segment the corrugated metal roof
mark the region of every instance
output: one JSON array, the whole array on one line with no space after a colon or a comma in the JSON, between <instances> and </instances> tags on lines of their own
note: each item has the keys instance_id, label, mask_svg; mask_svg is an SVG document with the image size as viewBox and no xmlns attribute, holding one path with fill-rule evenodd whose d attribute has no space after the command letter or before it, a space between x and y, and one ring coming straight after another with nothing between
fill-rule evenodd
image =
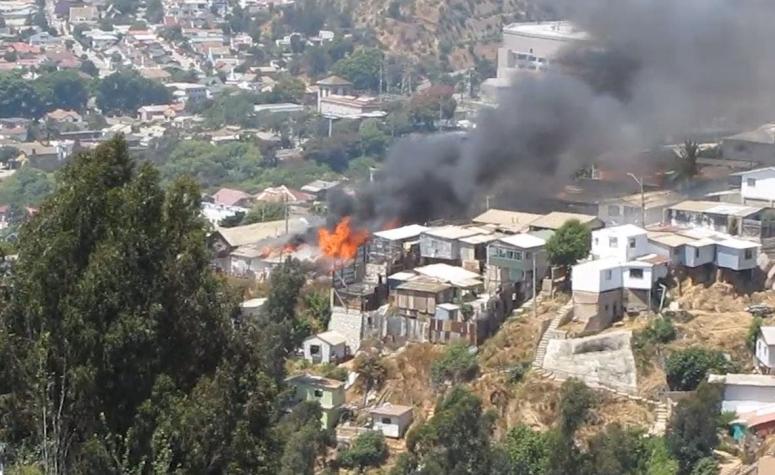
<instances>
[{"instance_id":1,"label":"corrugated metal roof","mask_svg":"<svg viewBox=\"0 0 775 475\"><path fill-rule=\"evenodd\" d=\"M583 224L587 224L599 219L595 216L575 213L559 212L552 212L530 223L530 226L539 228L558 229L569 220L577 220Z\"/></svg>"}]
</instances>

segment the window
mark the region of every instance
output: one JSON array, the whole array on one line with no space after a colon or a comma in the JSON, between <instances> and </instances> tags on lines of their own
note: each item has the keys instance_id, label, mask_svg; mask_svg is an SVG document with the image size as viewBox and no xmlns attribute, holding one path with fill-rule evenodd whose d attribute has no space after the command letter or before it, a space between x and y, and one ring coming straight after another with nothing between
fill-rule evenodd
<instances>
[{"instance_id":1,"label":"window","mask_svg":"<svg viewBox=\"0 0 775 475\"><path fill-rule=\"evenodd\" d=\"M598 246L599 244L599 239L598 237L594 237L593 242L595 246Z\"/></svg>"},{"instance_id":2,"label":"window","mask_svg":"<svg viewBox=\"0 0 775 475\"><path fill-rule=\"evenodd\" d=\"M318 398L322 398L323 396L323 391L318 389L315 389L313 392L314 397Z\"/></svg>"},{"instance_id":3,"label":"window","mask_svg":"<svg viewBox=\"0 0 775 475\"><path fill-rule=\"evenodd\" d=\"M525 259L528 260L532 259L532 255L531 252L525 252Z\"/></svg>"},{"instance_id":4,"label":"window","mask_svg":"<svg viewBox=\"0 0 775 475\"><path fill-rule=\"evenodd\" d=\"M695 248L695 258L699 258L700 256L700 250L699 248Z\"/></svg>"},{"instance_id":5,"label":"window","mask_svg":"<svg viewBox=\"0 0 775 475\"><path fill-rule=\"evenodd\" d=\"M608 215L614 217L619 216L620 214L620 209L618 205L609 205L608 208Z\"/></svg>"},{"instance_id":6,"label":"window","mask_svg":"<svg viewBox=\"0 0 775 475\"><path fill-rule=\"evenodd\" d=\"M629 270L630 276L630 278L635 279L642 279L644 274L643 269L639 268L632 268Z\"/></svg>"},{"instance_id":7,"label":"window","mask_svg":"<svg viewBox=\"0 0 775 475\"><path fill-rule=\"evenodd\" d=\"M321 354L320 353L320 346L318 345L311 345L310 348L310 354L315 355Z\"/></svg>"},{"instance_id":8,"label":"window","mask_svg":"<svg viewBox=\"0 0 775 475\"><path fill-rule=\"evenodd\" d=\"M388 417L382 417L381 419L381 423L384 424L392 424L392 419Z\"/></svg>"},{"instance_id":9,"label":"window","mask_svg":"<svg viewBox=\"0 0 775 475\"><path fill-rule=\"evenodd\" d=\"M522 252L520 251L513 251L513 259L519 261L523 260L522 259Z\"/></svg>"},{"instance_id":10,"label":"window","mask_svg":"<svg viewBox=\"0 0 775 475\"><path fill-rule=\"evenodd\" d=\"M747 178L746 183L747 186L750 187L755 187L756 185L756 179L754 178Z\"/></svg>"},{"instance_id":11,"label":"window","mask_svg":"<svg viewBox=\"0 0 775 475\"><path fill-rule=\"evenodd\" d=\"M629 238L628 242L629 248L634 249L636 246L636 240L633 238Z\"/></svg>"},{"instance_id":12,"label":"window","mask_svg":"<svg viewBox=\"0 0 775 475\"><path fill-rule=\"evenodd\" d=\"M677 255L676 256L680 254L680 248L677 248L677 247L673 249L673 255Z\"/></svg>"},{"instance_id":13,"label":"window","mask_svg":"<svg viewBox=\"0 0 775 475\"><path fill-rule=\"evenodd\" d=\"M752 249L745 249L745 259L748 260L752 259L753 257L753 253Z\"/></svg>"},{"instance_id":14,"label":"window","mask_svg":"<svg viewBox=\"0 0 775 475\"><path fill-rule=\"evenodd\" d=\"M605 273L605 280L611 280L612 278L612 271L610 270L606 270Z\"/></svg>"},{"instance_id":15,"label":"window","mask_svg":"<svg viewBox=\"0 0 775 475\"><path fill-rule=\"evenodd\" d=\"M619 238L611 236L613 237L609 237L609 247L614 248L618 247L618 239Z\"/></svg>"}]
</instances>

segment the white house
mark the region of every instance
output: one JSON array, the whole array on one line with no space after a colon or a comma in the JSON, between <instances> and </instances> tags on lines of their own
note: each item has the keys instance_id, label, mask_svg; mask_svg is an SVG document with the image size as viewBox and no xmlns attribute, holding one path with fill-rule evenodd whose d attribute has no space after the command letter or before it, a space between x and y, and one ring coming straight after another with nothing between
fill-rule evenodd
<instances>
[{"instance_id":1,"label":"white house","mask_svg":"<svg viewBox=\"0 0 775 475\"><path fill-rule=\"evenodd\" d=\"M386 403L370 410L372 421L372 428L383 433L384 436L394 438L402 438L413 419L413 408L410 406L397 405Z\"/></svg>"},{"instance_id":2,"label":"white house","mask_svg":"<svg viewBox=\"0 0 775 475\"><path fill-rule=\"evenodd\" d=\"M622 288L623 282L623 264L617 258L610 258L589 261L573 266L572 271L572 292L574 319L586 323L586 328L590 330L599 330L607 327L615 320L623 316L624 308Z\"/></svg>"},{"instance_id":3,"label":"white house","mask_svg":"<svg viewBox=\"0 0 775 475\"><path fill-rule=\"evenodd\" d=\"M722 411L728 411L740 414L752 412L769 405L775 404L775 376L771 375L745 374L728 374L724 375L709 375L708 382L720 384L723 388Z\"/></svg>"},{"instance_id":4,"label":"white house","mask_svg":"<svg viewBox=\"0 0 775 475\"><path fill-rule=\"evenodd\" d=\"M646 230L631 224L623 225L597 230L592 233L591 253L594 258L615 258L621 261L631 260L635 258L649 253L648 239Z\"/></svg>"},{"instance_id":5,"label":"white house","mask_svg":"<svg viewBox=\"0 0 775 475\"><path fill-rule=\"evenodd\" d=\"M760 244L739 239L729 238L716 243L716 264L718 267L730 269L735 271L748 270L752 269L756 267L759 250L761 246Z\"/></svg>"},{"instance_id":6,"label":"white house","mask_svg":"<svg viewBox=\"0 0 775 475\"><path fill-rule=\"evenodd\" d=\"M322 363L333 363L338 362L345 358L347 354L346 339L344 336L335 331L328 331L309 337L303 341L303 345L304 359L315 364Z\"/></svg>"},{"instance_id":7,"label":"white house","mask_svg":"<svg viewBox=\"0 0 775 475\"><path fill-rule=\"evenodd\" d=\"M760 368L763 372L768 374L772 373L775 368L775 326L762 326L756 341L755 354L757 360Z\"/></svg>"},{"instance_id":8,"label":"white house","mask_svg":"<svg viewBox=\"0 0 775 475\"><path fill-rule=\"evenodd\" d=\"M744 204L754 206L762 206L775 207L775 167L768 167L740 173L741 177L741 196Z\"/></svg>"}]
</instances>

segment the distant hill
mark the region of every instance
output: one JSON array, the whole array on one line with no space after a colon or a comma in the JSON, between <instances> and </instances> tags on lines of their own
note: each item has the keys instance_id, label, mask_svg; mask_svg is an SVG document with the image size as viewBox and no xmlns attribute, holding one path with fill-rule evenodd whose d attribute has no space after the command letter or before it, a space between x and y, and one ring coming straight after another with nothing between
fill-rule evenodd
<instances>
[{"instance_id":1,"label":"distant hill","mask_svg":"<svg viewBox=\"0 0 775 475\"><path fill-rule=\"evenodd\" d=\"M360 0L357 4L353 17L357 26L372 29L381 43L392 52L402 52L419 58L429 56L448 58L452 71L473 65L474 55L494 59L503 26L512 22L551 18L551 12L536 6L534 0Z\"/></svg>"}]
</instances>

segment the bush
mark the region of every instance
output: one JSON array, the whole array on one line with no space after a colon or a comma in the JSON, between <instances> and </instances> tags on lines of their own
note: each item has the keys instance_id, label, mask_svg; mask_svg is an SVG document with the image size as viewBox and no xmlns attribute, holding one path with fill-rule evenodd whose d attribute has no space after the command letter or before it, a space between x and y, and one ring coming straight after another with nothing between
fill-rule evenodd
<instances>
[{"instance_id":1,"label":"bush","mask_svg":"<svg viewBox=\"0 0 775 475\"><path fill-rule=\"evenodd\" d=\"M513 368L509 370L508 381L515 384L521 382L524 377L530 369L531 364L528 360L527 362L522 362Z\"/></svg>"},{"instance_id":2,"label":"bush","mask_svg":"<svg viewBox=\"0 0 775 475\"><path fill-rule=\"evenodd\" d=\"M701 382L707 378L708 374L712 371L724 374L732 370L734 365L730 363L722 352L699 347L693 347L675 352L668 357L666 365L666 373L668 385L672 390L683 391L690 391L696 389Z\"/></svg>"},{"instance_id":3,"label":"bush","mask_svg":"<svg viewBox=\"0 0 775 475\"><path fill-rule=\"evenodd\" d=\"M469 351L468 347L463 343L454 343L447 347L443 355L437 360L433 362L431 369L431 376L433 384L440 384L448 380L456 384L463 381L467 381L474 377L478 370L478 364L475 355Z\"/></svg>"},{"instance_id":4,"label":"bush","mask_svg":"<svg viewBox=\"0 0 775 475\"><path fill-rule=\"evenodd\" d=\"M700 459L694 467L690 475L718 475L719 471L718 465L715 459L711 457L705 457L707 458Z\"/></svg>"},{"instance_id":5,"label":"bush","mask_svg":"<svg viewBox=\"0 0 775 475\"><path fill-rule=\"evenodd\" d=\"M746 338L746 346L751 353L755 352L756 341L760 332L763 321L761 317L755 316L752 321L749 327L748 332Z\"/></svg>"},{"instance_id":6,"label":"bush","mask_svg":"<svg viewBox=\"0 0 775 475\"><path fill-rule=\"evenodd\" d=\"M719 440L718 436L719 412L721 405L721 388L716 385L703 383L694 395L679 402L673 412L668 428L667 441L669 449L679 464L681 473L692 473L702 459L713 455L713 450L718 446Z\"/></svg>"},{"instance_id":7,"label":"bush","mask_svg":"<svg viewBox=\"0 0 775 475\"><path fill-rule=\"evenodd\" d=\"M676 339L677 333L671 319L666 317L656 317L650 324L646 331L649 338L658 343L667 343Z\"/></svg>"},{"instance_id":8,"label":"bush","mask_svg":"<svg viewBox=\"0 0 775 475\"><path fill-rule=\"evenodd\" d=\"M356 437L353 441L351 447L340 454L337 460L340 465L347 468L357 468L361 469L370 466L379 466L388 458L388 449L383 436L381 432L369 431Z\"/></svg>"},{"instance_id":9,"label":"bush","mask_svg":"<svg viewBox=\"0 0 775 475\"><path fill-rule=\"evenodd\" d=\"M323 376L327 378L334 379L340 381L346 381L348 376L348 372L346 368L330 365L328 365L323 372Z\"/></svg>"}]
</instances>

